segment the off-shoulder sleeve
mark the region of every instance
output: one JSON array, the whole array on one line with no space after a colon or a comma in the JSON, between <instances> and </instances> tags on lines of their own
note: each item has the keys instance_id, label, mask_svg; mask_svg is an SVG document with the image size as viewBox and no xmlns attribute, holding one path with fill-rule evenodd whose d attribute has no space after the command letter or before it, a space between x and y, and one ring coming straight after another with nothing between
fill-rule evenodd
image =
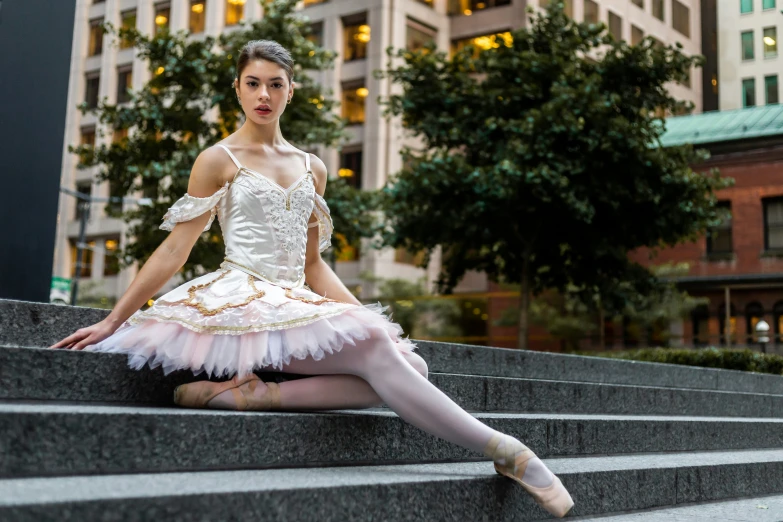
<instances>
[{"instance_id":1,"label":"off-shoulder sleeve","mask_svg":"<svg viewBox=\"0 0 783 522\"><path fill-rule=\"evenodd\" d=\"M313 213L318 221L309 226L318 226L319 234L319 252L323 252L331 246L331 238L333 231L333 224L331 218L330 211L324 198L317 193L315 193L315 201Z\"/></svg>"},{"instance_id":2,"label":"off-shoulder sleeve","mask_svg":"<svg viewBox=\"0 0 783 522\"><path fill-rule=\"evenodd\" d=\"M160 229L171 231L175 227L177 223L186 222L196 218L210 211L210 217L204 229L205 232L210 228L217 213L217 205L228 189L230 183L226 182L224 186L212 195L204 198L196 197L186 194L171 206L163 217L163 222L160 226Z\"/></svg>"}]
</instances>

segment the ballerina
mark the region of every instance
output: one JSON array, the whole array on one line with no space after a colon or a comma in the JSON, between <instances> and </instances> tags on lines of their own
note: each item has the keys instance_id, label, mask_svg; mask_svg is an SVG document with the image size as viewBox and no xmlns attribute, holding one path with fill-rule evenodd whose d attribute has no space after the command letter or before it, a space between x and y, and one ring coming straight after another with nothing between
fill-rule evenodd
<instances>
[{"instance_id":1,"label":"ballerina","mask_svg":"<svg viewBox=\"0 0 783 522\"><path fill-rule=\"evenodd\" d=\"M275 41L249 41L239 54L233 87L246 118L241 128L217 144L202 151L194 162L186 194L167 211L160 227L171 232L151 256L106 319L72 334L50 347L127 354L130 368L161 367L165 374L184 369L230 379L222 382L199 381L176 387L173 402L184 407L262 411L367 408L385 404L406 421L435 436L492 458L496 472L517 481L542 507L561 518L574 504L562 482L520 441L487 426L461 408L427 379L428 366L379 304L361 305L319 255L331 244L332 224L328 207L323 197L327 180L326 166L315 156L295 149L282 136L278 120L294 95L293 62L289 52ZM163 295L145 311L138 310L180 269L201 233L209 229L216 215L220 221L227 253L219 269L188 282ZM313 376L283 383L263 382L253 371L272 368L283 372Z\"/></svg>"}]
</instances>

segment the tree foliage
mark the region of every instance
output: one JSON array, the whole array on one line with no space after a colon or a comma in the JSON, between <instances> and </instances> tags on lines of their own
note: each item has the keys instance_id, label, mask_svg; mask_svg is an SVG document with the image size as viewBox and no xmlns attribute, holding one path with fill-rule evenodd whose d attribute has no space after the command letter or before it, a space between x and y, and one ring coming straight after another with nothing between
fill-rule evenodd
<instances>
[{"instance_id":1,"label":"tree foliage","mask_svg":"<svg viewBox=\"0 0 783 522\"><path fill-rule=\"evenodd\" d=\"M309 21L295 10L295 0L261 0L264 10L263 18L241 26L238 30L200 39L188 39L186 32L171 33L166 30L150 38L133 29L116 28L107 22L104 30L128 42L149 66L152 76L140 91L130 93L130 103L115 105L102 100L95 110L80 104L83 113L96 112L101 125L108 129L131 129L127 138L95 147L84 145L68 147L80 157L79 168L99 167L98 179L109 181L112 196L132 195L138 191L154 200L152 206L127 207L123 217L132 224L128 234L130 241L122 253L125 264L146 260L167 234L157 228L162 217L169 206L186 192L191 167L200 152L236 130L244 117L232 86L238 52L247 41L255 39L273 39L289 50L296 63L294 73L295 95L280 121L286 138L301 147L317 144L334 145L342 139L344 121L334 113L335 101L306 72L330 69L336 56L334 52L319 47L307 38L311 31ZM348 198L352 203L366 203L368 198L338 183L338 187L327 190L325 196L341 233L351 240L369 234L363 207L349 207L341 202ZM195 246L184 268L186 277L218 267L223 257L223 242L217 222Z\"/></svg>"},{"instance_id":2,"label":"tree foliage","mask_svg":"<svg viewBox=\"0 0 783 522\"><path fill-rule=\"evenodd\" d=\"M562 4L552 4L544 13L534 16L529 27L512 32L510 39L496 38L494 47L478 52L471 44L450 57L430 45L422 52L389 49L390 63L385 74L403 89L384 100L387 115L400 115L405 128L424 143L421 149L405 148L405 166L384 189L384 208L387 221L382 240L386 245L430 252L442 246L443 258L439 290L450 293L468 269L482 271L495 281L522 284L523 304L520 319L520 347L525 346L527 313L524 298L548 288L564 291L571 287L585 303L596 297L607 310L621 311L626 305L629 281L634 292L643 294L654 287L654 276L645 268L630 261L626 253L640 247L662 247L695 238L717 220L715 191L729 184L714 171L703 176L690 168L708 155L689 146L662 148L659 139L666 127L655 111L679 114L692 110L692 104L674 99L666 89L668 82L684 82L691 67L702 64L703 58L684 56L681 45L663 47L648 38L636 46L614 41L603 25L576 23L563 13Z\"/></svg>"}]
</instances>

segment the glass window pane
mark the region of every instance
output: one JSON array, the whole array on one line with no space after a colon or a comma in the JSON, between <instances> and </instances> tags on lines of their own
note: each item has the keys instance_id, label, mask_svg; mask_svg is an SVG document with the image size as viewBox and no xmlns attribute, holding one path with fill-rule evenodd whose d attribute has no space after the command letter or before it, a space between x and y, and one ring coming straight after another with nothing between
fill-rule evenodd
<instances>
[{"instance_id":1,"label":"glass window pane","mask_svg":"<svg viewBox=\"0 0 783 522\"><path fill-rule=\"evenodd\" d=\"M642 9L644 9L644 0L632 0L632 3Z\"/></svg>"},{"instance_id":2,"label":"glass window pane","mask_svg":"<svg viewBox=\"0 0 783 522\"><path fill-rule=\"evenodd\" d=\"M205 28L206 0L191 0L189 20L189 29L191 33L199 33L204 32Z\"/></svg>"},{"instance_id":3,"label":"glass window pane","mask_svg":"<svg viewBox=\"0 0 783 522\"><path fill-rule=\"evenodd\" d=\"M665 16L664 9L664 0L652 0L652 7L653 15L660 20L663 21Z\"/></svg>"},{"instance_id":4,"label":"glass window pane","mask_svg":"<svg viewBox=\"0 0 783 522\"><path fill-rule=\"evenodd\" d=\"M740 9L741 13L749 13L753 11L753 0L740 0Z\"/></svg>"},{"instance_id":5,"label":"glass window pane","mask_svg":"<svg viewBox=\"0 0 783 522\"><path fill-rule=\"evenodd\" d=\"M754 59L753 33L752 29L751 31L745 31L741 33L742 60L747 60Z\"/></svg>"},{"instance_id":6,"label":"glass window pane","mask_svg":"<svg viewBox=\"0 0 783 522\"><path fill-rule=\"evenodd\" d=\"M743 107L752 107L756 105L755 100L755 79L745 79L742 81L743 95Z\"/></svg>"},{"instance_id":7,"label":"glass window pane","mask_svg":"<svg viewBox=\"0 0 783 522\"><path fill-rule=\"evenodd\" d=\"M608 24L609 32L617 41L622 40L622 18L609 10L608 15Z\"/></svg>"},{"instance_id":8,"label":"glass window pane","mask_svg":"<svg viewBox=\"0 0 783 522\"><path fill-rule=\"evenodd\" d=\"M777 56L777 27L768 27L763 29L763 36L764 54L765 58Z\"/></svg>"},{"instance_id":9,"label":"glass window pane","mask_svg":"<svg viewBox=\"0 0 783 522\"><path fill-rule=\"evenodd\" d=\"M350 124L364 123L365 119L365 100L369 93L368 89L363 85L359 86L347 87L343 87L342 104L342 117L347 119Z\"/></svg>"},{"instance_id":10,"label":"glass window pane","mask_svg":"<svg viewBox=\"0 0 783 522\"><path fill-rule=\"evenodd\" d=\"M102 43L103 39L102 22L99 18L99 20L94 20L90 22L90 28L88 48L88 56L94 56L102 53Z\"/></svg>"},{"instance_id":11,"label":"glass window pane","mask_svg":"<svg viewBox=\"0 0 783 522\"><path fill-rule=\"evenodd\" d=\"M770 9L774 9L776 6L776 1L774 0L763 0L762 5L763 10Z\"/></svg>"},{"instance_id":12,"label":"glass window pane","mask_svg":"<svg viewBox=\"0 0 783 522\"><path fill-rule=\"evenodd\" d=\"M350 185L356 188L362 188L362 150L347 152L340 153L340 167L338 171L338 176L346 179Z\"/></svg>"},{"instance_id":13,"label":"glass window pane","mask_svg":"<svg viewBox=\"0 0 783 522\"><path fill-rule=\"evenodd\" d=\"M765 104L775 104L779 103L779 96L778 77L777 75L765 76Z\"/></svg>"},{"instance_id":14,"label":"glass window pane","mask_svg":"<svg viewBox=\"0 0 783 522\"><path fill-rule=\"evenodd\" d=\"M127 30L136 28L136 13L135 9L130 11L126 11L121 14L121 28ZM132 46L126 38L122 38L120 44L120 49L126 49Z\"/></svg>"},{"instance_id":15,"label":"glass window pane","mask_svg":"<svg viewBox=\"0 0 783 522\"><path fill-rule=\"evenodd\" d=\"M690 13L688 8L677 0L672 0L672 24L674 29L684 35L690 38Z\"/></svg>"},{"instance_id":16,"label":"glass window pane","mask_svg":"<svg viewBox=\"0 0 783 522\"><path fill-rule=\"evenodd\" d=\"M242 20L244 13L244 5L247 0L226 0L226 6L225 25L228 26L238 24Z\"/></svg>"},{"instance_id":17,"label":"glass window pane","mask_svg":"<svg viewBox=\"0 0 783 522\"><path fill-rule=\"evenodd\" d=\"M360 24L350 25L344 27L344 39L343 60L347 62L352 60L365 59L367 55L367 44L371 38L371 27L365 23Z\"/></svg>"},{"instance_id":18,"label":"glass window pane","mask_svg":"<svg viewBox=\"0 0 783 522\"><path fill-rule=\"evenodd\" d=\"M598 5L595 1L591 0L585 0L584 7L584 22L589 23L598 23L599 17L599 10Z\"/></svg>"},{"instance_id":19,"label":"glass window pane","mask_svg":"<svg viewBox=\"0 0 783 522\"><path fill-rule=\"evenodd\" d=\"M130 95L128 90L132 88L132 69L126 69L128 68L118 71L117 94L117 103L124 103L130 101Z\"/></svg>"},{"instance_id":20,"label":"glass window pane","mask_svg":"<svg viewBox=\"0 0 783 522\"><path fill-rule=\"evenodd\" d=\"M168 30L170 21L170 6L163 6L161 7L156 7L155 12L154 24L155 24L154 30L154 34L158 34L165 30Z\"/></svg>"},{"instance_id":21,"label":"glass window pane","mask_svg":"<svg viewBox=\"0 0 783 522\"><path fill-rule=\"evenodd\" d=\"M435 31L410 20L409 19L406 28L406 48L410 51L416 51L420 49L425 45L435 39L436 33Z\"/></svg>"},{"instance_id":22,"label":"glass window pane","mask_svg":"<svg viewBox=\"0 0 783 522\"><path fill-rule=\"evenodd\" d=\"M99 91L99 83L100 79L98 75L94 77L89 77L86 79L85 92L85 101L89 108L93 108L97 107L98 103Z\"/></svg>"},{"instance_id":23,"label":"glass window pane","mask_svg":"<svg viewBox=\"0 0 783 522\"><path fill-rule=\"evenodd\" d=\"M632 24L631 29L631 45L638 45L643 40L644 36L644 31L638 27Z\"/></svg>"}]
</instances>

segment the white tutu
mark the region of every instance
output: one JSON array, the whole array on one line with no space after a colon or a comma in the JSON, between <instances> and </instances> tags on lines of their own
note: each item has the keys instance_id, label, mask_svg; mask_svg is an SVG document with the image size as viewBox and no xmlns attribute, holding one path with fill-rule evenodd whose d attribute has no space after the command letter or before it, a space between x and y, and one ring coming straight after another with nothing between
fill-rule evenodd
<instances>
[{"instance_id":1,"label":"white tutu","mask_svg":"<svg viewBox=\"0 0 783 522\"><path fill-rule=\"evenodd\" d=\"M406 338L401 338L402 328L385 315L386 307L376 304L361 306L327 299L305 288L288 289L256 279L239 270L224 269L197 278L160 297L148 310L137 312L110 337L85 350L129 354L129 367L141 370L147 363L152 369L161 366L165 374L182 369L189 369L196 375L205 372L211 377L227 377L237 374L242 375L267 367L279 370L293 358L300 359L310 356L317 361L345 346L369 338L373 330L381 329L387 333L400 351L411 352L416 346Z\"/></svg>"}]
</instances>

